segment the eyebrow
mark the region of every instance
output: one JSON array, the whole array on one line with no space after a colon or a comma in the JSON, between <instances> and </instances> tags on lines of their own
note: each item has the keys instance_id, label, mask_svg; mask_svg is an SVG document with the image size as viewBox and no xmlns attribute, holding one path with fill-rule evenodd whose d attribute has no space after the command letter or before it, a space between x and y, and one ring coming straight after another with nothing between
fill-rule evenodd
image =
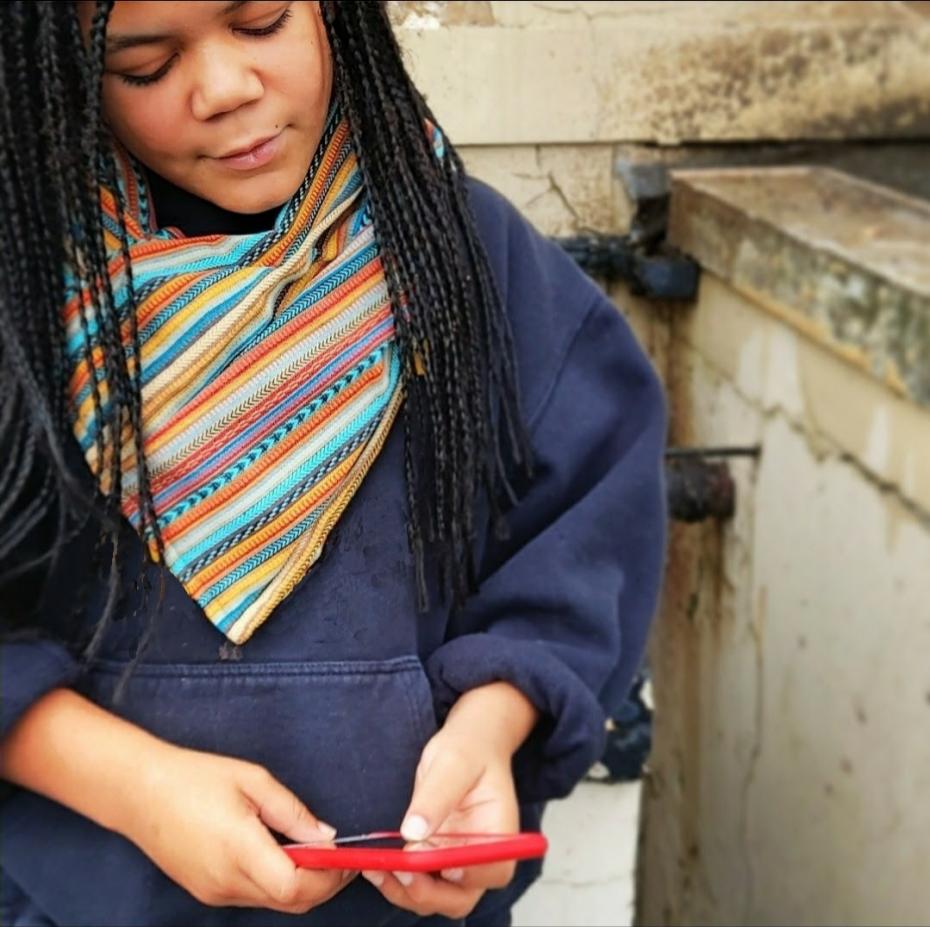
<instances>
[{"instance_id":1,"label":"eyebrow","mask_svg":"<svg viewBox=\"0 0 930 927\"><path fill-rule=\"evenodd\" d=\"M164 42L173 38L170 34L114 34L107 37L106 47L107 53L113 53L131 48ZM233 0L224 6L221 15L226 17L246 5L250 0Z\"/></svg>"}]
</instances>

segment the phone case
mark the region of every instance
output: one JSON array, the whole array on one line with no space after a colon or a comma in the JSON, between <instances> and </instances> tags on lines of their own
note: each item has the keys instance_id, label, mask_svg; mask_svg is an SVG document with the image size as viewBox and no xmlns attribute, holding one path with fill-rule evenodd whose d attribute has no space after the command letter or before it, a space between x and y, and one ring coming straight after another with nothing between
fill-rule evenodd
<instances>
[{"instance_id":1,"label":"phone case","mask_svg":"<svg viewBox=\"0 0 930 927\"><path fill-rule=\"evenodd\" d=\"M292 844L282 846L294 862L302 868L426 872L437 872L444 869L459 868L496 862L543 857L548 847L548 842L543 834L535 832L523 832L511 834L436 834L435 839L466 842L455 845L409 850L398 847L365 847L348 845ZM369 835L372 840L403 840L399 832L385 832Z\"/></svg>"}]
</instances>

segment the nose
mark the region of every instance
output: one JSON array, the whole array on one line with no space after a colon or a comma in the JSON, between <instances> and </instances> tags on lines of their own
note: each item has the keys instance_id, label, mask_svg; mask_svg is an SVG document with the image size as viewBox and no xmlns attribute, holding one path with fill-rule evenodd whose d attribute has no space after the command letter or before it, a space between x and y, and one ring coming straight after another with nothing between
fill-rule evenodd
<instances>
[{"instance_id":1,"label":"nose","mask_svg":"<svg viewBox=\"0 0 930 927\"><path fill-rule=\"evenodd\" d=\"M264 92L264 87L247 54L231 45L220 47L212 45L201 49L195 65L196 75L191 100L191 108L196 119L204 121L235 110L241 106L261 98Z\"/></svg>"}]
</instances>

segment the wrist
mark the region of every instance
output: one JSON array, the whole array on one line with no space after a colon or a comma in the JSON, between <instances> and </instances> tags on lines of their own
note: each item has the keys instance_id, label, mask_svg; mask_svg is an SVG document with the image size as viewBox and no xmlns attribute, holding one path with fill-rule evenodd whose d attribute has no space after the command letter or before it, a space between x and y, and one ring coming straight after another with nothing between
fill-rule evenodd
<instances>
[{"instance_id":1,"label":"wrist","mask_svg":"<svg viewBox=\"0 0 930 927\"><path fill-rule=\"evenodd\" d=\"M102 823L138 845L145 837L152 824L150 817L151 810L160 807L171 776L169 770L174 756L181 752L181 748L140 731L140 736L134 746L132 764L118 764L110 770L109 781L112 786L112 801L108 803L109 821Z\"/></svg>"},{"instance_id":2,"label":"wrist","mask_svg":"<svg viewBox=\"0 0 930 927\"><path fill-rule=\"evenodd\" d=\"M62 804L106 828L128 835L134 814L145 800L145 789L140 787L139 771L156 767L161 750L170 746L142 729L103 709L72 690L56 689L46 694L27 710L4 740L0 761L0 771L6 779Z\"/></svg>"},{"instance_id":3,"label":"wrist","mask_svg":"<svg viewBox=\"0 0 930 927\"><path fill-rule=\"evenodd\" d=\"M480 743L492 753L509 761L528 737L539 719L539 712L533 704L519 689L507 682L497 681L464 692L451 708L443 729L454 734L461 730L473 743Z\"/></svg>"}]
</instances>

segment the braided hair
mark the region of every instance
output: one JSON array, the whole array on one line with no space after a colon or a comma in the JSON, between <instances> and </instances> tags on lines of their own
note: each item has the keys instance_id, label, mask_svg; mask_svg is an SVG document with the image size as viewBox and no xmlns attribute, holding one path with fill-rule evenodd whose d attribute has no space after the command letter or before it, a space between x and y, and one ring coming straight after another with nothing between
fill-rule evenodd
<instances>
[{"instance_id":1,"label":"braided hair","mask_svg":"<svg viewBox=\"0 0 930 927\"><path fill-rule=\"evenodd\" d=\"M140 372L131 359L140 356L129 268L129 345L127 350L107 269L98 190L101 182L116 190L114 164L100 101L107 22L114 0L97 0L88 38L82 36L75 2L15 0L0 5L0 514L0 586L26 588L25 576L47 576L65 543L93 517L100 520L101 549L110 550L109 595L88 653L100 639L117 601L122 446L129 441L140 472L141 532L153 539L156 559L163 553L148 476L142 433ZM393 308L405 390L405 473L408 507L408 540L414 556L419 605L428 607L426 563L436 567L439 591L459 607L476 588L476 510L485 504L496 527L513 495L508 475L512 463L530 471L530 453L519 407L510 330L469 207L463 164L447 138L440 158L424 126L437 121L407 75L383 2L321 1L335 69L334 92L349 123L368 195ZM65 264L90 293L98 322L110 403L103 403L95 383L93 395L101 471L92 492L66 459L72 432L62 308L65 298ZM16 615L4 615L4 628L30 611L19 596ZM121 229L122 248L129 266L127 234Z\"/></svg>"}]
</instances>

